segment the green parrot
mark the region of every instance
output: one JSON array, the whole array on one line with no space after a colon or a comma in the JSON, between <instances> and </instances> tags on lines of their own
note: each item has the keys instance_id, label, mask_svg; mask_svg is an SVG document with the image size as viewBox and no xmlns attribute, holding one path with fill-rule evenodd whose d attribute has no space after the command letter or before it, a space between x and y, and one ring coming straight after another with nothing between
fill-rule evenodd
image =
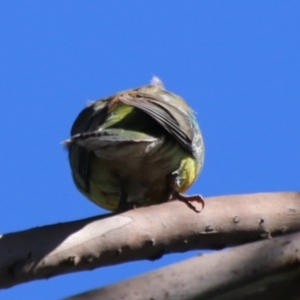
<instances>
[{"instance_id":1,"label":"green parrot","mask_svg":"<svg viewBox=\"0 0 300 300\"><path fill-rule=\"evenodd\" d=\"M108 210L121 212L131 208L156 204L176 199L183 201L196 212L196 208L189 202L198 201L204 206L203 198L199 195L187 196L183 194L197 178L203 166L204 156L204 147L202 135L193 112L183 99L165 89L159 78L154 77L149 85L121 92L109 97L94 102L81 111L74 123L71 130L71 138L64 142L67 149L74 182L79 191L96 204Z\"/></svg>"}]
</instances>

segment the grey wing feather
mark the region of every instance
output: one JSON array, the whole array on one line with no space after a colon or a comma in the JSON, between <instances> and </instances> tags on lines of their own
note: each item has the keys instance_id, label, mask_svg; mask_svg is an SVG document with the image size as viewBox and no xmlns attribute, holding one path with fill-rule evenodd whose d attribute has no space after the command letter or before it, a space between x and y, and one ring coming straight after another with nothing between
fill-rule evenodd
<instances>
[{"instance_id":1,"label":"grey wing feather","mask_svg":"<svg viewBox=\"0 0 300 300\"><path fill-rule=\"evenodd\" d=\"M82 133L95 128L97 124L101 123L101 122L107 114L108 105L108 101L102 100L103 101L98 101L91 105L86 107L78 116L75 121L72 127L71 132L71 136L75 135L79 133Z\"/></svg>"},{"instance_id":2,"label":"grey wing feather","mask_svg":"<svg viewBox=\"0 0 300 300\"><path fill-rule=\"evenodd\" d=\"M107 101L99 101L87 107L79 114L72 127L71 132L71 140L67 141L67 145L69 154L69 159L72 166L74 180L80 189L86 191L88 190L89 166L89 158L90 154L88 150L81 146L73 142L73 136L84 133L89 130L92 130L103 120L107 113Z\"/></svg>"},{"instance_id":3,"label":"grey wing feather","mask_svg":"<svg viewBox=\"0 0 300 300\"><path fill-rule=\"evenodd\" d=\"M90 155L88 151L82 147L78 145L72 143L69 147L69 158L72 168L73 177L75 182L81 190L87 191L88 189L89 168L88 167L89 155Z\"/></svg>"},{"instance_id":4,"label":"grey wing feather","mask_svg":"<svg viewBox=\"0 0 300 300\"><path fill-rule=\"evenodd\" d=\"M157 100L155 96L153 97L148 94L143 94L141 93L137 95L141 98L136 99L129 95L123 95L120 97L120 101L126 104L131 105L144 111L153 118L159 123L175 138L180 142L182 146L188 150L188 151L193 152L192 144L193 138L193 126L191 122L190 115L184 112L172 104L168 102L161 100Z\"/></svg>"},{"instance_id":5,"label":"grey wing feather","mask_svg":"<svg viewBox=\"0 0 300 300\"><path fill-rule=\"evenodd\" d=\"M71 140L71 144L75 144L79 145L83 147L89 151L93 151L110 146L127 143L151 143L157 141L157 138L139 132L127 130L126 131L119 129L107 129L99 131L93 131L80 134L73 136Z\"/></svg>"}]
</instances>

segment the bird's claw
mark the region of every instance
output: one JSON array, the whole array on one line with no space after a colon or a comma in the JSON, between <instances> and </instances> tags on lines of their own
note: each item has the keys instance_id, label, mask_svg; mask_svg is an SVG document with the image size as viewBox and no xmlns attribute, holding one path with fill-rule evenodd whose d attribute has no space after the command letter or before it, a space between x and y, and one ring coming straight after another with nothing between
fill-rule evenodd
<instances>
[{"instance_id":1,"label":"bird's claw","mask_svg":"<svg viewBox=\"0 0 300 300\"><path fill-rule=\"evenodd\" d=\"M174 200L176 199L180 201L185 203L187 206L193 210L198 213L202 211L204 207L205 205L205 204L204 200L202 196L197 194L195 195L187 196L179 193L175 193L171 199L169 200ZM190 202L197 202L202 204L202 209L200 210L199 210Z\"/></svg>"}]
</instances>

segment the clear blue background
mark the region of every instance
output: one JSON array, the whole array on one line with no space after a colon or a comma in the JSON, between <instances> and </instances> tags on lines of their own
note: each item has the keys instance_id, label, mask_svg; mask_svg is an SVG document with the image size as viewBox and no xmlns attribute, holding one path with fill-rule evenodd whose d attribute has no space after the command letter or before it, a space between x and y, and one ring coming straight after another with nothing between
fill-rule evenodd
<instances>
[{"instance_id":1,"label":"clear blue background","mask_svg":"<svg viewBox=\"0 0 300 300\"><path fill-rule=\"evenodd\" d=\"M200 192L205 196L272 191L297 190L300 184L300 146L299 142L300 90L300 1L163 1L159 0L143 1L0 1L0 123L1 135L0 158L0 189L1 193L0 230L5 233L53 223L69 221L104 213L105 212L85 199L75 188L71 178L66 154L59 142L69 137L69 130L74 119L87 102L115 92L148 83L154 74L162 78L167 88L183 96L195 110L205 137L206 157L204 170L196 184L190 189L190 193ZM57 299L118 281L192 256L194 252L167 256L156 262L136 262L27 283L0 292L0 299Z\"/></svg>"}]
</instances>

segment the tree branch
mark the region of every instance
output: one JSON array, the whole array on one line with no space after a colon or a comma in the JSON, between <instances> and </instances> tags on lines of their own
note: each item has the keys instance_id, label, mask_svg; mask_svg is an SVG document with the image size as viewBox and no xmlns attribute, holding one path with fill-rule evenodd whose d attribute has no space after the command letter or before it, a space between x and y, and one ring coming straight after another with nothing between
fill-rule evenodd
<instances>
[{"instance_id":1,"label":"tree branch","mask_svg":"<svg viewBox=\"0 0 300 300\"><path fill-rule=\"evenodd\" d=\"M5 288L20 283L37 279L48 278L56 275L84 270L89 270L98 267L144 259L156 259L167 253L180 252L195 249L219 249L299 230L300 226L300 193L287 192L285 193L272 193L215 197L207 198L205 202L205 207L200 213L196 213L181 202L177 201L129 211L118 215L105 215L67 223L52 225L4 235L0 238L0 287Z\"/></svg>"},{"instance_id":2,"label":"tree branch","mask_svg":"<svg viewBox=\"0 0 300 300\"><path fill-rule=\"evenodd\" d=\"M188 300L197 299L208 300L277 299L292 299L291 296L299 295L300 272L299 268L300 258L300 232L269 240L261 241L209 254L205 254L128 280L99 289L68 298L68 300L92 300L101 299L112 300L116 299L131 300L153 299L160 300L169 300L173 299Z\"/></svg>"}]
</instances>

